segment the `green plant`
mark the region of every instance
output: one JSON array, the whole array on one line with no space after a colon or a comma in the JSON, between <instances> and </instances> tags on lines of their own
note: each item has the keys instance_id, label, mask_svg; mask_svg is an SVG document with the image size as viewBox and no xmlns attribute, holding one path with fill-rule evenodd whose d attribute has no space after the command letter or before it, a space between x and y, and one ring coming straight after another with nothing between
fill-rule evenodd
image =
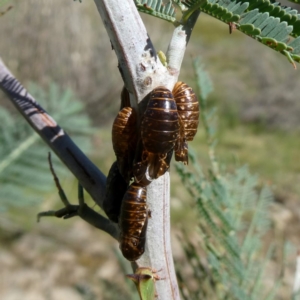
<instances>
[{"instance_id":1,"label":"green plant","mask_svg":"<svg viewBox=\"0 0 300 300\"><path fill-rule=\"evenodd\" d=\"M198 161L196 153L191 148L189 154L190 162L189 169L177 163L176 168L185 188L194 200L198 215L197 227L191 238L186 238L189 236L184 229L180 238L187 263L177 265L177 272L181 285L181 291L185 299L275 299L275 293L281 282L280 276L268 290L263 288L266 269L274 250L274 246L272 244L263 258L264 239L270 228L269 207L273 200L272 193L268 187L259 188L257 176L251 174L246 166L239 167L233 172L229 172L220 167L215 151L216 140L215 135L216 130L213 121L216 116L213 109L207 110L207 96L211 89L211 84L202 64L198 58L194 63L198 84L202 121L205 128L209 149L210 165L207 175L202 169L201 165ZM191 282L196 281L197 289L193 289L186 277L186 271L183 265L188 265L192 271Z\"/></svg>"},{"instance_id":2,"label":"green plant","mask_svg":"<svg viewBox=\"0 0 300 300\"><path fill-rule=\"evenodd\" d=\"M286 56L290 63L296 68L295 62L300 62L300 18L297 10L289 7L283 6L278 2L265 0L250 1L244 0L237 1L223 0L199 0L169 1L166 5L161 1L144 0L135 2L139 11L140 11L173 23L175 26L186 23L193 12L198 9L203 12L229 25L231 34L236 29L278 52ZM173 4L177 5L182 15L180 21L177 20ZM291 40L289 36L296 38Z\"/></svg>"},{"instance_id":3,"label":"green plant","mask_svg":"<svg viewBox=\"0 0 300 300\"><path fill-rule=\"evenodd\" d=\"M228 24L231 32L238 29L256 40L286 56L293 65L299 61L300 44L298 36L299 30L298 14L294 19L295 13L271 1L258 1L252 2L221 0L212 0L170 1L166 4L161 1L127 1L95 0L98 9L119 62L118 66L125 86L128 91L131 105L142 115L146 97L155 87L162 85L171 90L178 78L187 44L200 13L204 12ZM223 174L214 151L215 146L214 129L209 122L214 113L206 113L206 95L201 98L203 124L208 134L208 140L211 169L207 180L196 162L195 154L190 153L190 159L196 171L195 175L182 167L181 175L190 193L198 200L197 204L208 227L203 232L213 236L207 240L205 235L203 247L208 251L209 263L212 268L213 280L214 285L221 283L221 288L214 289L221 298L232 297L243 298L259 289L260 282L248 285L248 273L260 275L260 271L251 260L245 262L241 256L242 250L250 257L259 249L257 231L263 232L267 227L261 216L263 209L270 201L269 193L266 188L261 191L261 197L255 196L251 198L239 196L249 191L255 191L256 184L254 178L244 169L240 169L232 176ZM102 206L105 195L105 176L87 158L58 125L35 101L2 63L0 63L0 86L31 125L69 168L96 203ZM162 268L165 281L161 284L157 284L157 293L164 299L180 299L173 264L169 233L169 174L167 173L147 186L147 204L153 212L147 236L145 254L138 260L138 265L153 269ZM136 7L143 12L170 22L176 26L163 62L158 59L155 49L137 12ZM71 216L79 215L96 227L103 230L118 240L120 231L117 225L86 206L80 196L82 210L86 208L84 215L80 215L80 210L75 210ZM246 219L237 208L248 204L253 211L253 215L241 249L237 232L243 226ZM172 4L179 7L181 15L177 20ZM201 93L208 93L207 84ZM296 37L289 43L289 36ZM237 200L233 203L229 202L230 198Z\"/></svg>"}]
</instances>

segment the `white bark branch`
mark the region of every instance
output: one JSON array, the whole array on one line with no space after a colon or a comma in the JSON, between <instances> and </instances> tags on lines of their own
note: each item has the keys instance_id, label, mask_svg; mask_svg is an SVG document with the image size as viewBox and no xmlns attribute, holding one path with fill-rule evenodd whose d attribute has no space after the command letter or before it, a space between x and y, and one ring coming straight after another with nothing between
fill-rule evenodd
<instances>
[{"instance_id":1,"label":"white bark branch","mask_svg":"<svg viewBox=\"0 0 300 300\"><path fill-rule=\"evenodd\" d=\"M135 6L134 1L130 0L115 1L109 0L95 0L98 9L118 59L120 72L126 87L130 93L134 95L135 103L131 103L136 106L143 98L157 86L162 85L172 88L178 76L173 76L161 63L158 58L149 36L143 23Z\"/></svg>"},{"instance_id":2,"label":"white bark branch","mask_svg":"<svg viewBox=\"0 0 300 300\"><path fill-rule=\"evenodd\" d=\"M147 202L151 212L151 217L148 223L146 250L144 254L136 263L140 266L151 266L153 269L162 270L157 274L165 280L156 281L156 289L160 299L180 299L176 275L174 267L170 236L170 182L169 171L165 175L160 177L147 187Z\"/></svg>"},{"instance_id":3,"label":"white bark branch","mask_svg":"<svg viewBox=\"0 0 300 300\"><path fill-rule=\"evenodd\" d=\"M162 85L172 90L179 74L187 42L190 36L193 25L200 12L195 12L191 18L191 23L176 28L170 43L167 54L168 68L164 67L158 58L142 21L132 0L115 1L111 0L94 0L106 28L119 62L119 69L126 87L131 94L132 106L136 108L139 102L156 87ZM7 85L2 83L13 77L4 65L0 63L0 86L8 95L20 112L68 167L96 202L101 205L104 197L105 177L85 156L55 122L34 100L20 84L19 96L6 89ZM159 299L166 300L176 300L180 299L173 262L170 240L170 185L169 172L147 187L147 203L152 212L152 217L149 221L147 233L146 251L142 257L137 261L138 265L162 270L160 276L166 279L157 282L156 286ZM33 103L28 109L23 106L31 101Z\"/></svg>"},{"instance_id":4,"label":"white bark branch","mask_svg":"<svg viewBox=\"0 0 300 300\"><path fill-rule=\"evenodd\" d=\"M176 28L168 48L167 54L168 68L164 67L156 55L156 52L149 37L142 21L132 0L113 1L109 0L95 0L99 12L119 61L119 68L126 87L134 97L135 102L130 104L135 107L150 92L156 87L162 85L172 90L178 78L187 43L189 39L193 26L199 15L199 11L195 12L190 19L190 23ZM149 221L147 233L146 250L144 254L137 262L138 266L149 267L159 270L162 269L161 276L166 279L157 283L156 286L159 299L168 300L179 300L180 298L173 261L170 239L170 182L169 173L168 173L156 180L147 187L147 203L152 213L152 217Z\"/></svg>"}]
</instances>

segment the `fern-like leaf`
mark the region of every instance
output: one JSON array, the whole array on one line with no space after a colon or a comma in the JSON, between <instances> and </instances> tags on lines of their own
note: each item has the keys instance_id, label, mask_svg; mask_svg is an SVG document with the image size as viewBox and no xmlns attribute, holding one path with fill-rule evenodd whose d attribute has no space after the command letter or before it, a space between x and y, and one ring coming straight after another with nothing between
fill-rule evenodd
<instances>
[{"instance_id":1,"label":"fern-like leaf","mask_svg":"<svg viewBox=\"0 0 300 300\"><path fill-rule=\"evenodd\" d=\"M175 12L175 8L172 1L171 0L166 3L166 4L161 0L134 0L136 5L137 9L141 12L157 17L166 21L174 23L176 21ZM177 1L178 6L180 3L180 1Z\"/></svg>"},{"instance_id":2,"label":"fern-like leaf","mask_svg":"<svg viewBox=\"0 0 300 300\"><path fill-rule=\"evenodd\" d=\"M184 13L183 18L183 22L187 21L187 17L191 14L189 12L199 8L202 11L226 23L231 22L237 22L239 19L241 14L246 11L250 3L243 3L239 1L232 1L222 0L218 1L214 0L205 0L207 1L199 0L186 0L182 2L187 8L188 6L188 11Z\"/></svg>"},{"instance_id":3,"label":"fern-like leaf","mask_svg":"<svg viewBox=\"0 0 300 300\"><path fill-rule=\"evenodd\" d=\"M253 1L245 0L239 0L242 2L249 2L250 4L248 9L251 10L258 9L260 13L267 13L275 18L279 18L282 22L287 22L288 26L293 26L293 30L290 34L295 37L299 36L300 30L300 15L299 15L297 10L290 7L282 6L279 2L275 2L274 0L269 1L263 0L257 0Z\"/></svg>"},{"instance_id":4,"label":"fern-like leaf","mask_svg":"<svg viewBox=\"0 0 300 300\"><path fill-rule=\"evenodd\" d=\"M278 2L266 0L256 0L252 1L242 0L237 0L233 1L229 0L185 0L181 2L187 9L183 14L182 21L184 24L195 9L199 9L204 12L226 23L229 23L231 28L235 28L285 56L293 65L296 68L295 62L300 62L300 17L298 10L282 6ZM291 40L292 35L295 39Z\"/></svg>"},{"instance_id":5,"label":"fern-like leaf","mask_svg":"<svg viewBox=\"0 0 300 300\"><path fill-rule=\"evenodd\" d=\"M184 276L178 267L179 280L185 285L185 299L243 299L247 300L258 299L274 299L274 293L281 280L275 281L274 286L267 291L261 288L266 264L272 253L272 248L268 253L265 261L261 258L262 238L270 227L268 216L269 207L273 199L270 190L265 187L259 193L257 176L251 174L246 166L241 167L232 172L227 172L218 168L218 161L214 154L213 137L210 132L211 120L208 116L206 93L199 95L202 121L205 126L211 166L207 175L203 174L202 170L195 153L189 146L189 167L176 164L176 168L185 188L195 201L199 216L198 221L199 238L193 237L193 242L187 240L187 234L183 233L181 240L188 264L193 269L193 278L198 278L198 290L189 289L189 282L184 280ZM194 64L196 71L199 90L210 90L202 84L207 81L200 78L208 77L201 63L198 59ZM205 99L201 98L205 95Z\"/></svg>"},{"instance_id":6,"label":"fern-like leaf","mask_svg":"<svg viewBox=\"0 0 300 300\"><path fill-rule=\"evenodd\" d=\"M134 0L139 11L143 12L162 19L171 22L175 25L186 23L191 15L197 9L230 25L231 31L233 28L238 30L286 56L290 63L296 68L295 62L300 62L300 15L297 10L289 7L283 6L280 3L273 0L212 0L171 0L165 5L162 0ZM176 21L176 12L173 4L177 5L183 14L180 21ZM291 37L296 38L291 41Z\"/></svg>"}]
</instances>

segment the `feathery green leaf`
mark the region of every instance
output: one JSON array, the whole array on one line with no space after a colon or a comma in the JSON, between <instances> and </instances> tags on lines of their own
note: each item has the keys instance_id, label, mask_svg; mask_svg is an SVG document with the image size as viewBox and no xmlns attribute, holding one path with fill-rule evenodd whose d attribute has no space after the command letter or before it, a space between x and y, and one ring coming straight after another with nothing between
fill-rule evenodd
<instances>
[{"instance_id":1,"label":"feathery green leaf","mask_svg":"<svg viewBox=\"0 0 300 300\"><path fill-rule=\"evenodd\" d=\"M206 92L204 97L200 94L199 100L202 112L201 116L206 132L211 167L207 175L203 174L201 166L197 160L195 152L189 147L189 167L179 164L175 166L185 188L194 200L198 213L198 227L199 233L197 238L193 237L193 242L187 239L188 234L183 233L180 239L188 264L192 269L194 279L198 279L198 286L196 291L189 286L189 281L184 279L183 273L177 265L177 271L180 281L186 287L182 291L186 299L244 299L248 300L269 298L274 300L274 291L280 282L281 278L274 282L274 286L269 289L262 288L263 274L273 249L270 249L264 260L262 257L262 239L270 227L270 221L268 215L269 207L273 199L271 192L267 186L259 190L257 176L251 174L246 166L240 167L233 172L227 172L219 168L212 141L215 138L211 136L210 129L212 120L206 116L208 114ZM196 60L194 64L199 90L211 89L204 86L202 77L208 77L200 61Z\"/></svg>"},{"instance_id":2,"label":"feathery green leaf","mask_svg":"<svg viewBox=\"0 0 300 300\"><path fill-rule=\"evenodd\" d=\"M176 21L175 14L175 8L172 1L171 0L166 3L165 3L161 0L134 0L135 3L138 10L141 12L157 17L166 21L174 23ZM181 2L177 1L174 3L181 4L179 3Z\"/></svg>"}]
</instances>

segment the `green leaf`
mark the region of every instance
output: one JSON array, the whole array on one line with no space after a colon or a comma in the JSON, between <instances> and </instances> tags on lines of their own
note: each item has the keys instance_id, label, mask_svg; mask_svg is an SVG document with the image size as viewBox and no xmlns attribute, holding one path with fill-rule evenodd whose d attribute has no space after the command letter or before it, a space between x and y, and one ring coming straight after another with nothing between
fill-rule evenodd
<instances>
[{"instance_id":1,"label":"green leaf","mask_svg":"<svg viewBox=\"0 0 300 300\"><path fill-rule=\"evenodd\" d=\"M156 296L155 293L155 282L156 280L160 280L160 277L156 274L157 272L147 267L138 267L134 274L125 275L130 279L133 280L137 288L141 300L154 300Z\"/></svg>"},{"instance_id":2,"label":"green leaf","mask_svg":"<svg viewBox=\"0 0 300 300\"><path fill-rule=\"evenodd\" d=\"M201 117L207 133L209 149L210 166L207 172L202 172L202 166L198 161L195 153L189 146L189 166L176 165L176 169L186 190L194 200L198 215L197 227L194 231L193 238L189 240L189 235L183 230L180 239L185 256L183 263L177 262L176 269L185 299L241 299L245 300L260 299L275 299L275 291L281 278L274 280L274 284L268 288L265 287L264 272L273 252L273 247L269 250L265 259L261 252L264 245L264 237L270 227L269 210L274 197L268 187L260 188L257 176L250 173L246 166L239 167L232 171L219 168L217 159L211 144L210 131L214 125L210 120L207 102L200 99L202 113ZM198 84L201 83L201 77L205 72L201 63L194 63ZM190 284L189 280L184 277L185 272L180 272L184 265L184 270L191 270L192 273L189 278L193 278L193 284ZM195 283L198 289L192 288Z\"/></svg>"},{"instance_id":3,"label":"green leaf","mask_svg":"<svg viewBox=\"0 0 300 300\"><path fill-rule=\"evenodd\" d=\"M153 16L164 20L172 23L176 22L175 13L175 8L171 0L166 4L164 4L162 0L134 0L136 6L139 11Z\"/></svg>"}]
</instances>

